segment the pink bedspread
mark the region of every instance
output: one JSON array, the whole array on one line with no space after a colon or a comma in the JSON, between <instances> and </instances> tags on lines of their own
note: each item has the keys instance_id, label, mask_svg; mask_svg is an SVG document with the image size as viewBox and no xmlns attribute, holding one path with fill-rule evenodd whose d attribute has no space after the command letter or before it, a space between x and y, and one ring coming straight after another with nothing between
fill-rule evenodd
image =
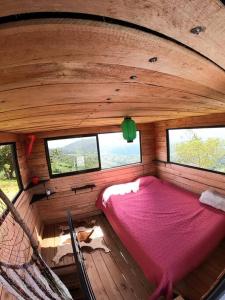
<instances>
[{"instance_id":1,"label":"pink bedspread","mask_svg":"<svg viewBox=\"0 0 225 300\"><path fill-rule=\"evenodd\" d=\"M138 178L135 182L123 185L112 186L103 191L96 204L98 208L102 209L116 232L126 247L140 266L148 279L157 285L155 292L149 299L158 299L160 295L165 295L168 299L172 299L172 286L201 263L206 257L218 244L225 237L225 213L200 203L197 195L151 176Z\"/></svg>"}]
</instances>

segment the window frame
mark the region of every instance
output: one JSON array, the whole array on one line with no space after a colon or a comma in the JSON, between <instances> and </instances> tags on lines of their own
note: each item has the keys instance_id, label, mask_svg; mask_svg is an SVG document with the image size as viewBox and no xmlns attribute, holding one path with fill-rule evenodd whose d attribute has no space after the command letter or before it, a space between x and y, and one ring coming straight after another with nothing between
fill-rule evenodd
<instances>
[{"instance_id":1,"label":"window frame","mask_svg":"<svg viewBox=\"0 0 225 300\"><path fill-rule=\"evenodd\" d=\"M206 126L188 127L168 128L166 130L166 138L167 156L167 163L168 163L180 166L185 167L202 171L218 174L223 175L225 175L225 172L222 172L208 169L197 167L192 166L184 164L174 162L170 160L170 151L169 134L169 130L174 130L191 129L195 129L220 128L225 128L225 125L216 125L212 126Z\"/></svg>"},{"instance_id":2,"label":"window frame","mask_svg":"<svg viewBox=\"0 0 225 300\"><path fill-rule=\"evenodd\" d=\"M101 164L101 160L99 143L98 134L120 133L122 132L120 131L106 132L103 132L92 134L75 135L63 136L50 137L44 138L45 153L46 157L49 175L51 179L62 177L71 176L77 175L85 173L89 173L99 171L105 171L117 168L119 168L132 165L141 164L142 162L142 150L141 135L141 131L137 130L139 133L140 153L140 162L127 164L125 165L117 166L110 168L106 168L102 169ZM52 171L50 158L48 146L48 141L54 140L67 139L75 138L90 137L94 137L92 136L96 137L97 145L97 151L98 155L99 167L97 168L84 170L78 171L68 172L60 174L53 174Z\"/></svg>"},{"instance_id":3,"label":"window frame","mask_svg":"<svg viewBox=\"0 0 225 300\"><path fill-rule=\"evenodd\" d=\"M88 173L97 171L101 170L101 164L99 146L98 135L96 134L90 134L86 135L86 134L84 135L75 135L77 136L72 135L68 136L64 136L49 138L45 138L44 140L46 157L47 161L48 169L50 177L51 178L56 178L60 177L71 176L84 173ZM90 169L77 171L67 172L60 174L53 174L51 164L49 151L48 146L48 141L55 140L65 139L78 138L82 138L85 137L96 137L97 152L98 156L99 167L97 168Z\"/></svg>"},{"instance_id":4,"label":"window frame","mask_svg":"<svg viewBox=\"0 0 225 300\"><path fill-rule=\"evenodd\" d=\"M19 163L18 158L16 144L16 142L3 142L5 143L0 143L0 146L4 146L9 145L11 146L12 152L14 159L14 164L16 177L19 189L18 193L15 195L11 202L12 203L14 204L18 198L24 190L24 188L20 171ZM3 214L7 213L7 208L6 210Z\"/></svg>"}]
</instances>

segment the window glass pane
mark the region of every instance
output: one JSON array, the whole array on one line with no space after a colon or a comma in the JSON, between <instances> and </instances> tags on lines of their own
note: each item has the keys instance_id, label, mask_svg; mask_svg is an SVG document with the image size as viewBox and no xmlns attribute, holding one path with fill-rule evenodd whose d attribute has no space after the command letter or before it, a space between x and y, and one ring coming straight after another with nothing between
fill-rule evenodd
<instances>
[{"instance_id":1,"label":"window glass pane","mask_svg":"<svg viewBox=\"0 0 225 300\"><path fill-rule=\"evenodd\" d=\"M100 134L98 135L99 141L101 164L102 169L110 168L120 166L141 162L140 144L140 140L139 131L137 131L137 136L133 143L128 143L123 137L121 132L117 133L112 133Z\"/></svg>"},{"instance_id":2,"label":"window glass pane","mask_svg":"<svg viewBox=\"0 0 225 300\"><path fill-rule=\"evenodd\" d=\"M170 155L169 160L173 162L186 165L210 170L225 173L225 128L220 127L216 128L207 128L185 129L169 129L169 151Z\"/></svg>"},{"instance_id":3,"label":"window glass pane","mask_svg":"<svg viewBox=\"0 0 225 300\"><path fill-rule=\"evenodd\" d=\"M15 159L13 149L13 145L9 144L7 145L0 145L0 187L10 200L13 200L18 193L20 189L17 177Z\"/></svg>"},{"instance_id":4,"label":"window glass pane","mask_svg":"<svg viewBox=\"0 0 225 300\"><path fill-rule=\"evenodd\" d=\"M97 141L96 136L89 136L91 137L72 138L52 140L48 140L47 143L48 148L52 173L53 175L73 172L94 169L99 168L98 152L97 147Z\"/></svg>"}]
</instances>

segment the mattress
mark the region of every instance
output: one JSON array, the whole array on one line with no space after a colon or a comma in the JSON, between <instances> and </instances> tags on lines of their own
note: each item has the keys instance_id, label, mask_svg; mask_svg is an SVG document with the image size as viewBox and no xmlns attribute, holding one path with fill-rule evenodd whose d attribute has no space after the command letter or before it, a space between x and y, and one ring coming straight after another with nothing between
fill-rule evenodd
<instances>
[{"instance_id":1,"label":"mattress","mask_svg":"<svg viewBox=\"0 0 225 300\"><path fill-rule=\"evenodd\" d=\"M166 296L166 299L172 299L172 293L173 285L194 269L207 257L225 236L225 213L200 203L197 195L182 189L170 183L163 181L152 176L146 176L126 184L115 185L105 189L101 194L96 203L97 207L102 209L113 228L125 246L140 266L148 279L157 286L154 293L148 299L155 300L162 295Z\"/></svg>"}]
</instances>

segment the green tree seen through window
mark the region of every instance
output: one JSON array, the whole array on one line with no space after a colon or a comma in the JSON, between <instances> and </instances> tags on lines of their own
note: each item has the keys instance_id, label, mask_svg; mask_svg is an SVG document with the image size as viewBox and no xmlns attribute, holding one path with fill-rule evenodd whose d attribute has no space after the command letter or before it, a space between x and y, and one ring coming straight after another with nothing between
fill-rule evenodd
<instances>
[{"instance_id":1,"label":"green tree seen through window","mask_svg":"<svg viewBox=\"0 0 225 300\"><path fill-rule=\"evenodd\" d=\"M19 185L16 176L14 160L14 156L13 147L11 144L6 144L4 145L0 145L0 187L3 191L8 196L10 200L13 200L16 195L19 191ZM1 210L0 213L2 213Z\"/></svg>"},{"instance_id":2,"label":"green tree seen through window","mask_svg":"<svg viewBox=\"0 0 225 300\"><path fill-rule=\"evenodd\" d=\"M188 139L188 140L177 143L174 146L173 161L179 163L201 168L225 172L225 140L223 139L210 137L206 139L203 139L195 133L193 133L191 138Z\"/></svg>"}]
</instances>

